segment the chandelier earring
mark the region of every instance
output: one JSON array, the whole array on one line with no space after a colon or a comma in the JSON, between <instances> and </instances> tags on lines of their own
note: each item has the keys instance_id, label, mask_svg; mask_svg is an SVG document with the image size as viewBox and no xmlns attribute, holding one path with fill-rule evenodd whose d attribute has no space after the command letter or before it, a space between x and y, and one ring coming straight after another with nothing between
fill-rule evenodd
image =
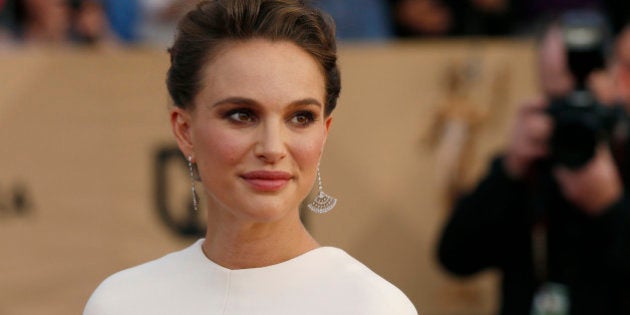
<instances>
[{"instance_id":1,"label":"chandelier earring","mask_svg":"<svg viewBox=\"0 0 630 315\"><path fill-rule=\"evenodd\" d=\"M308 208L312 211L316 213L325 213L333 209L337 203L337 199L323 192L323 189L319 166L318 164L317 170L318 192L316 198L308 204Z\"/></svg>"},{"instance_id":2,"label":"chandelier earring","mask_svg":"<svg viewBox=\"0 0 630 315\"><path fill-rule=\"evenodd\" d=\"M193 203L193 207L195 211L198 211L198 206L199 200L198 196L196 192L195 183L195 173L193 169L192 158L192 156L188 156L188 159L187 159L189 171L191 182L191 190Z\"/></svg>"}]
</instances>

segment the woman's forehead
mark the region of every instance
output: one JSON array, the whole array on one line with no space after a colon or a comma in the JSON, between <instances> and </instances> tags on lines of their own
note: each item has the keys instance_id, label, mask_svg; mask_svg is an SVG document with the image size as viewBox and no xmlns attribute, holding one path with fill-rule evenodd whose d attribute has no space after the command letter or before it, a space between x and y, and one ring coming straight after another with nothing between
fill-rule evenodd
<instances>
[{"instance_id":1,"label":"woman's forehead","mask_svg":"<svg viewBox=\"0 0 630 315\"><path fill-rule=\"evenodd\" d=\"M316 98L323 102L325 91L325 78L315 59L306 52L296 45L289 42L274 42L263 40L249 40L230 44L222 49L222 52L213 58L204 69L201 94L212 92L211 95L224 97L229 94L233 97L237 96L255 99L260 97L281 100L278 98L293 98L297 99L310 98Z\"/></svg>"}]
</instances>

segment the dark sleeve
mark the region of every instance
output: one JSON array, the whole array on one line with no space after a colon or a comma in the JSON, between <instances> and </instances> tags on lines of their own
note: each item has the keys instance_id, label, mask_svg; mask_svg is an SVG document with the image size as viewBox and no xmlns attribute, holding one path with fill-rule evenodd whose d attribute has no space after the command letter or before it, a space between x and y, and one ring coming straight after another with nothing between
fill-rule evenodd
<instances>
[{"instance_id":1,"label":"dark sleeve","mask_svg":"<svg viewBox=\"0 0 630 315\"><path fill-rule=\"evenodd\" d=\"M596 216L589 215L578 209L574 209L579 216L577 220L570 218L564 228L564 241L555 245L556 252L571 254L567 257L556 255L556 261L562 264L555 267L556 275L563 275L572 285L571 289L576 299L572 305L588 314L630 314L630 212L627 194L623 198L608 208L602 215Z\"/></svg>"},{"instance_id":2,"label":"dark sleeve","mask_svg":"<svg viewBox=\"0 0 630 315\"><path fill-rule=\"evenodd\" d=\"M442 232L438 247L438 258L441 264L449 271L458 275L468 275L488 267L500 266L505 258L511 256L509 252L528 240L528 233L522 233L528 221L526 220L528 200L524 183L513 179L504 171L502 159L498 158L492 163L490 172L471 193L465 196L458 201Z\"/></svg>"},{"instance_id":3,"label":"dark sleeve","mask_svg":"<svg viewBox=\"0 0 630 315\"><path fill-rule=\"evenodd\" d=\"M619 289L620 299L623 304L619 306L622 314L630 314L630 200L627 190L621 201L610 209L608 213L609 217L604 217L601 228L605 228L606 224L611 224L610 232L612 235L612 245L609 250L609 261L613 271L612 275L617 282L615 283ZM618 273L618 277L614 276Z\"/></svg>"},{"instance_id":4,"label":"dark sleeve","mask_svg":"<svg viewBox=\"0 0 630 315\"><path fill-rule=\"evenodd\" d=\"M630 279L630 201L626 192L620 200L608 208L602 215L589 219L583 234L584 245L583 256L583 261L591 271L608 273L608 277L623 281L626 287L630 287L627 283Z\"/></svg>"}]
</instances>

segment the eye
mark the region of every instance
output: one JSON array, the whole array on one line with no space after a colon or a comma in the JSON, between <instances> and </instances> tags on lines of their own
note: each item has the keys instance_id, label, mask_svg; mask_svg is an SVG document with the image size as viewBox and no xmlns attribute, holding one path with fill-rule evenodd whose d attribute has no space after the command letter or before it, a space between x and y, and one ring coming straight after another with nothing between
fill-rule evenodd
<instances>
[{"instance_id":1,"label":"eye","mask_svg":"<svg viewBox=\"0 0 630 315\"><path fill-rule=\"evenodd\" d=\"M226 116L228 119L237 123L252 123L256 122L256 117L252 111L248 109L235 109L226 113Z\"/></svg>"},{"instance_id":2,"label":"eye","mask_svg":"<svg viewBox=\"0 0 630 315\"><path fill-rule=\"evenodd\" d=\"M307 126L311 124L311 123L315 121L315 114L311 112L307 111L301 111L296 113L291 117L290 122L295 125L298 126Z\"/></svg>"}]
</instances>

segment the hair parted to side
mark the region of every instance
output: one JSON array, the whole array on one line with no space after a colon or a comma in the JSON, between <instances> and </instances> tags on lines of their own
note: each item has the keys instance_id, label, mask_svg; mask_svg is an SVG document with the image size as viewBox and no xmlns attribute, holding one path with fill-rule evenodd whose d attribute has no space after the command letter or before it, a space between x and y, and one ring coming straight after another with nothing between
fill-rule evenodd
<instances>
[{"instance_id":1,"label":"hair parted to side","mask_svg":"<svg viewBox=\"0 0 630 315\"><path fill-rule=\"evenodd\" d=\"M326 93L325 116L330 115L334 109L340 92L340 76L337 64L336 47L334 32L334 23L328 15L310 6L300 0L212 0L200 2L195 9L185 15L179 23L174 43L169 50L171 62L166 81L169 93L176 106L186 109L194 107L193 100L201 88L203 67L211 60L222 45L229 41L261 38L273 41L290 41L308 52L322 68L326 81Z\"/></svg>"}]
</instances>

